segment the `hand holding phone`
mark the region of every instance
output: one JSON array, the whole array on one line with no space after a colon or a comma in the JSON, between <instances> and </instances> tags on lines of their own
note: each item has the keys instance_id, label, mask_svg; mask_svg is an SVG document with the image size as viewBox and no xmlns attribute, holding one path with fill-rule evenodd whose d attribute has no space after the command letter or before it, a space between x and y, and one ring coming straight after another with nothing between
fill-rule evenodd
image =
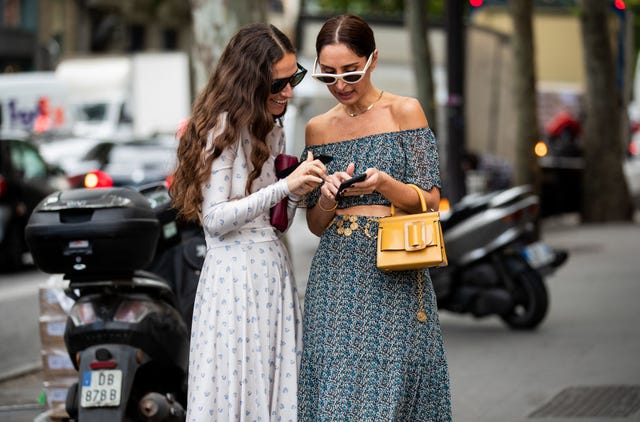
<instances>
[{"instance_id":1,"label":"hand holding phone","mask_svg":"<svg viewBox=\"0 0 640 422\"><path fill-rule=\"evenodd\" d=\"M366 173L362 173L355 176L341 183L338 189L337 196L336 194L336 199L338 199L342 197L346 189L351 186L355 183L363 181L366 179L367 175Z\"/></svg>"},{"instance_id":2,"label":"hand holding phone","mask_svg":"<svg viewBox=\"0 0 640 422\"><path fill-rule=\"evenodd\" d=\"M276 176L279 180L280 179L284 178L290 175L301 163L302 162L300 162L296 164L279 171L276 172ZM326 164L332 161L333 157L328 155L319 155L313 158L319 160L324 164Z\"/></svg>"}]
</instances>

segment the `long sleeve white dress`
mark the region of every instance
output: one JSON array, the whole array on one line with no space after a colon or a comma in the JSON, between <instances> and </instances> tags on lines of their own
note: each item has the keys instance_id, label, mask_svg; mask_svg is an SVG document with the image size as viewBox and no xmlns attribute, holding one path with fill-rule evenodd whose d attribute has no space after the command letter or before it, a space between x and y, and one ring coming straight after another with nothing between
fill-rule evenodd
<instances>
[{"instance_id":1,"label":"long sleeve white dress","mask_svg":"<svg viewBox=\"0 0 640 422\"><path fill-rule=\"evenodd\" d=\"M269 223L269 209L290 193L285 180L277 181L274 169L274 156L284 151L285 142L283 129L277 125L268 137L272 155L264 164L261 176L254 181L249 196L245 192L247 178L252 168L250 160L251 143L248 130L243 130L237 143L224 151L213 163L210 180L203 188L204 201L202 210L207 249L194 304L189 362L188 421L295 421L297 417L297 377L302 346L301 312L289 254L280 238L282 234ZM291 223L297 205L289 200L288 216Z\"/></svg>"}]
</instances>

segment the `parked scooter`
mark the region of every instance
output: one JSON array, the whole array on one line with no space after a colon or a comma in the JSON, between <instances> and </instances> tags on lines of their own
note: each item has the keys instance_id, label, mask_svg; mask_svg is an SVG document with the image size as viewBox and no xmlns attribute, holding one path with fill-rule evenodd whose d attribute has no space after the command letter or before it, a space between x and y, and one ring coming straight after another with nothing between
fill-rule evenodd
<instances>
[{"instance_id":1,"label":"parked scooter","mask_svg":"<svg viewBox=\"0 0 640 422\"><path fill-rule=\"evenodd\" d=\"M440 212L449 266L430 270L439 308L453 312L481 317L497 315L512 329L533 329L544 320L548 307L548 294L543 277L553 273L569 257L566 251L554 249L538 239L535 226L539 210L539 200L529 186L516 186L502 191L465 197L449 211Z\"/></svg>"},{"instance_id":2,"label":"parked scooter","mask_svg":"<svg viewBox=\"0 0 640 422\"><path fill-rule=\"evenodd\" d=\"M68 390L66 408L71 418L80 421L184 421L186 406L186 380L189 336L187 327L178 309L175 296L167 281L152 273L140 269L150 266L158 246L166 250L176 244L171 239L178 234L172 220L160 221L170 199L165 190L151 190L144 195L129 188L106 188L102 189L78 189L54 193L43 200L34 211L25 230L25 235L36 265L44 272L63 275L69 282L67 293L75 302L70 311L64 338L69 355L79 374L78 382Z\"/></svg>"}]
</instances>

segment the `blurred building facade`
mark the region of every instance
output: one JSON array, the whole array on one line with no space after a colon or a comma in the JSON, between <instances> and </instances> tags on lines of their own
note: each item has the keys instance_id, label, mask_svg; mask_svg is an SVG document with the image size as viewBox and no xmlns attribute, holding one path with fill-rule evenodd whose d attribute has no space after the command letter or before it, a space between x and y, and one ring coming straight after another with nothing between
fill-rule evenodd
<instances>
[{"instance_id":1,"label":"blurred building facade","mask_svg":"<svg viewBox=\"0 0 640 422\"><path fill-rule=\"evenodd\" d=\"M35 66L35 58L38 45L37 35L38 31L38 17L39 17L37 5L40 0L0 0L0 73L27 70L32 70Z\"/></svg>"},{"instance_id":2,"label":"blurred building facade","mask_svg":"<svg viewBox=\"0 0 640 422\"><path fill-rule=\"evenodd\" d=\"M12 72L53 69L61 58L72 56L94 54L112 54L151 50L159 51L188 50L190 43L190 23L191 19L189 3L179 0L152 1L140 0L125 1L119 0L0 0L1 19L0 24L0 72Z\"/></svg>"},{"instance_id":3,"label":"blurred building facade","mask_svg":"<svg viewBox=\"0 0 640 422\"><path fill-rule=\"evenodd\" d=\"M94 54L117 54L144 51L181 51L189 52L192 44L191 11L190 2L185 0L0 0L0 73L53 69L60 60L66 57ZM298 11L298 0L269 0L266 4L268 19L292 35Z\"/></svg>"}]
</instances>

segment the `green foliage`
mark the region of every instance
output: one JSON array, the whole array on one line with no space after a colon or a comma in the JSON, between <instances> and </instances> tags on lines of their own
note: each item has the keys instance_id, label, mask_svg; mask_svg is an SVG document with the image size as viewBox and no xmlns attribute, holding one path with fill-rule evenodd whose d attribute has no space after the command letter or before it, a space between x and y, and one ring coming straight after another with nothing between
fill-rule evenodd
<instances>
[{"instance_id":1,"label":"green foliage","mask_svg":"<svg viewBox=\"0 0 640 422\"><path fill-rule=\"evenodd\" d=\"M307 13L322 15L330 15L342 13L351 13L366 17L391 18L397 18L402 19L404 10L404 0L306 0L305 8ZM441 18L444 14L445 0L423 0L427 5L429 17Z\"/></svg>"},{"instance_id":2,"label":"green foliage","mask_svg":"<svg viewBox=\"0 0 640 422\"><path fill-rule=\"evenodd\" d=\"M319 9L323 12L327 12L332 14L337 13L351 13L364 16L396 16L401 15L403 8L403 0L318 0Z\"/></svg>"}]
</instances>

